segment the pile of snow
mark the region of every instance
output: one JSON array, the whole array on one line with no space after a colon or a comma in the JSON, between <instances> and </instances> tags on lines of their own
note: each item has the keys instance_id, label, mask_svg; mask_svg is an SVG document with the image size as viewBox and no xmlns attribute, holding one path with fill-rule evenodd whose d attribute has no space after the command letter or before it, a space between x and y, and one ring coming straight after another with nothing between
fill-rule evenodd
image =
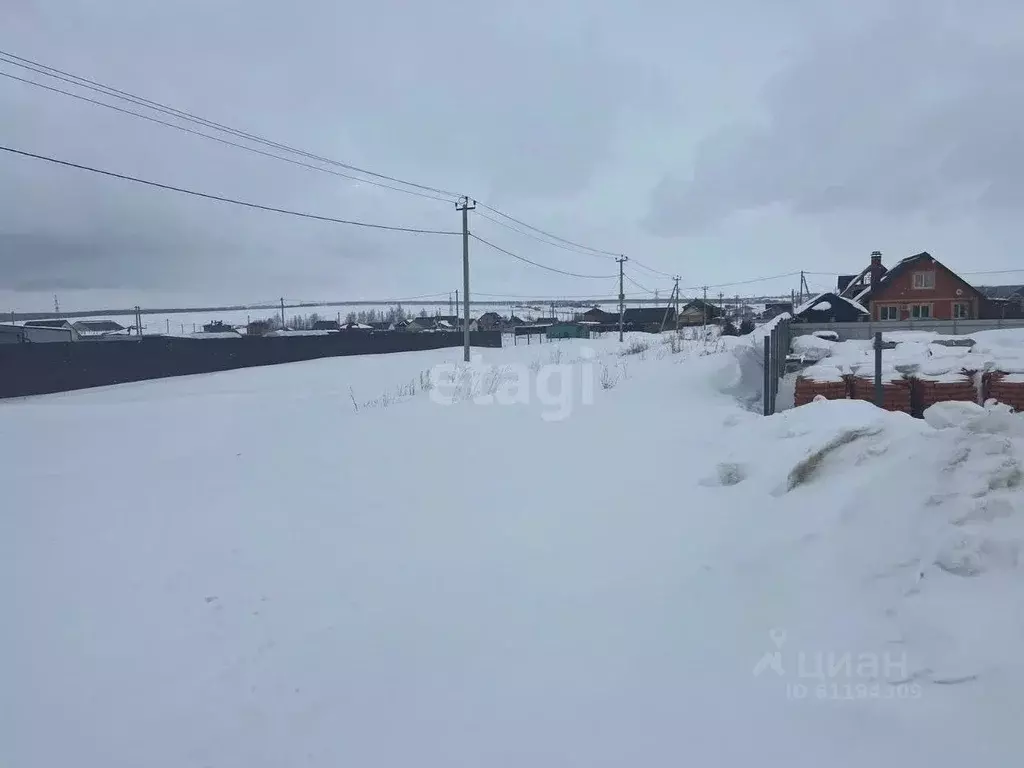
<instances>
[{"instance_id":1,"label":"pile of snow","mask_svg":"<svg viewBox=\"0 0 1024 768\"><path fill-rule=\"evenodd\" d=\"M793 765L1015 765L1024 743L1015 713L1024 676L1021 553L1024 530L1021 418L1002 408L935 407L923 422L852 400L815 403L765 419L746 410L731 395L745 388L748 342L713 350L640 334L621 345L609 338L484 350L467 370L457 349L341 358L149 382L0 403L5 504L0 535L6 630L0 637L0 671L10 705L0 727L0 764L15 766L101 765L336 766ZM437 384L467 381L466 397L440 398ZM515 381L526 388L503 406L496 394ZM472 391L490 369L502 382Z\"/></svg>"},{"instance_id":2,"label":"pile of snow","mask_svg":"<svg viewBox=\"0 0 1024 768\"><path fill-rule=\"evenodd\" d=\"M794 355L798 356L802 361L819 361L831 355L836 342L818 337L814 335L803 335L794 337L791 344L791 348Z\"/></svg>"}]
</instances>

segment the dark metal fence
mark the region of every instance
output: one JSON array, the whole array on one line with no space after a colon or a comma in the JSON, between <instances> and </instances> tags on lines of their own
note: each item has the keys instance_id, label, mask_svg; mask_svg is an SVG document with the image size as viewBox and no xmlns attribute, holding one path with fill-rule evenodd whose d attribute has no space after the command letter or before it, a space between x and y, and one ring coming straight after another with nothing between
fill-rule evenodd
<instances>
[{"instance_id":1,"label":"dark metal fence","mask_svg":"<svg viewBox=\"0 0 1024 768\"><path fill-rule=\"evenodd\" d=\"M242 337L234 339L153 336L113 343L81 342L0 345L0 398L45 394L144 380L309 360L328 357L425 350L462 346L462 333L341 332L322 335L283 337ZM501 333L495 332L471 332L471 345L479 347L502 347Z\"/></svg>"},{"instance_id":2,"label":"dark metal fence","mask_svg":"<svg viewBox=\"0 0 1024 768\"><path fill-rule=\"evenodd\" d=\"M779 389L779 382L786 372L786 363L790 348L791 338L790 319L778 321L773 327L770 333L765 336L763 343L764 368L763 395L763 414L767 416L776 413L776 402Z\"/></svg>"}]
</instances>

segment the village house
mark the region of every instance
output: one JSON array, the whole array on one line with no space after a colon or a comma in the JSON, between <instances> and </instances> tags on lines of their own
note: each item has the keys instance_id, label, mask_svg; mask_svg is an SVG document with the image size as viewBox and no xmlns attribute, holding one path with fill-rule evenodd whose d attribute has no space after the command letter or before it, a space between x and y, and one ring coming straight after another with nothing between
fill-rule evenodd
<instances>
[{"instance_id":1,"label":"village house","mask_svg":"<svg viewBox=\"0 0 1024 768\"><path fill-rule=\"evenodd\" d=\"M833 292L826 292L818 295L801 305L793 309L792 315L795 322L819 323L840 322L855 322L869 319L869 313L866 308L854 300L842 297Z\"/></svg>"},{"instance_id":2,"label":"village house","mask_svg":"<svg viewBox=\"0 0 1024 768\"><path fill-rule=\"evenodd\" d=\"M39 319L26 321L24 327L30 329L42 329L38 332L40 335L48 333L54 338L60 338L63 340L78 341L81 337L78 331L68 320L62 319ZM66 334L69 338L63 339ZM30 337L26 336L27 339L32 340Z\"/></svg>"},{"instance_id":3,"label":"village house","mask_svg":"<svg viewBox=\"0 0 1024 768\"><path fill-rule=\"evenodd\" d=\"M721 318L723 313L721 308L709 302L706 302L700 299L694 299L684 305L680 311L680 324L685 325L701 325L707 323L715 323Z\"/></svg>"},{"instance_id":4,"label":"village house","mask_svg":"<svg viewBox=\"0 0 1024 768\"><path fill-rule=\"evenodd\" d=\"M867 308L872 320L903 320L930 319L945 320L976 319L986 314L987 301L983 294L925 251L903 259L891 269L886 269L882 263L882 253L872 252L870 265L858 275L840 277L838 287L840 297L850 299Z\"/></svg>"},{"instance_id":5,"label":"village house","mask_svg":"<svg viewBox=\"0 0 1024 768\"><path fill-rule=\"evenodd\" d=\"M496 312L490 311L482 314L477 320L477 327L481 330L487 331L498 330L503 326L504 322L503 318Z\"/></svg>"}]
</instances>

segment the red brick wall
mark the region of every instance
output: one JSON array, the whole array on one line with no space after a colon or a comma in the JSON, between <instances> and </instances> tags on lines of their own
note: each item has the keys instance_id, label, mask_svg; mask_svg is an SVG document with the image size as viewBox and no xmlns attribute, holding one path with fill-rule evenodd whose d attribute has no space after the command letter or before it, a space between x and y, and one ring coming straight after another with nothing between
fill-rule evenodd
<instances>
[{"instance_id":1,"label":"red brick wall","mask_svg":"<svg viewBox=\"0 0 1024 768\"><path fill-rule=\"evenodd\" d=\"M978 294L961 279L940 264L922 261L914 264L902 274L887 280L879 294L871 298L870 313L875 320L881 319L881 306L899 306L899 319L906 319L911 317L910 307L915 304L927 304L931 306L930 319L953 320L953 304L964 303L969 305L969 318L974 319L979 317L980 306ZM933 271L935 275L934 289L914 289L913 282L915 273ZM957 290L962 292L958 297Z\"/></svg>"}]
</instances>

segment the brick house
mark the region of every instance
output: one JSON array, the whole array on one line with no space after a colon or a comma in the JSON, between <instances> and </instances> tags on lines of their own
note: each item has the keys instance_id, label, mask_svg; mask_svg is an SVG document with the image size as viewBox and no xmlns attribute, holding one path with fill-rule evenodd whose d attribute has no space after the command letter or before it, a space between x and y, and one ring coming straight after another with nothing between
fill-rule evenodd
<instances>
[{"instance_id":1,"label":"brick house","mask_svg":"<svg viewBox=\"0 0 1024 768\"><path fill-rule=\"evenodd\" d=\"M870 265L843 288L840 295L867 307L873 320L937 319L941 320L980 318L986 307L986 300L983 294L926 252L905 258L889 270L881 264L881 252L872 253Z\"/></svg>"}]
</instances>

